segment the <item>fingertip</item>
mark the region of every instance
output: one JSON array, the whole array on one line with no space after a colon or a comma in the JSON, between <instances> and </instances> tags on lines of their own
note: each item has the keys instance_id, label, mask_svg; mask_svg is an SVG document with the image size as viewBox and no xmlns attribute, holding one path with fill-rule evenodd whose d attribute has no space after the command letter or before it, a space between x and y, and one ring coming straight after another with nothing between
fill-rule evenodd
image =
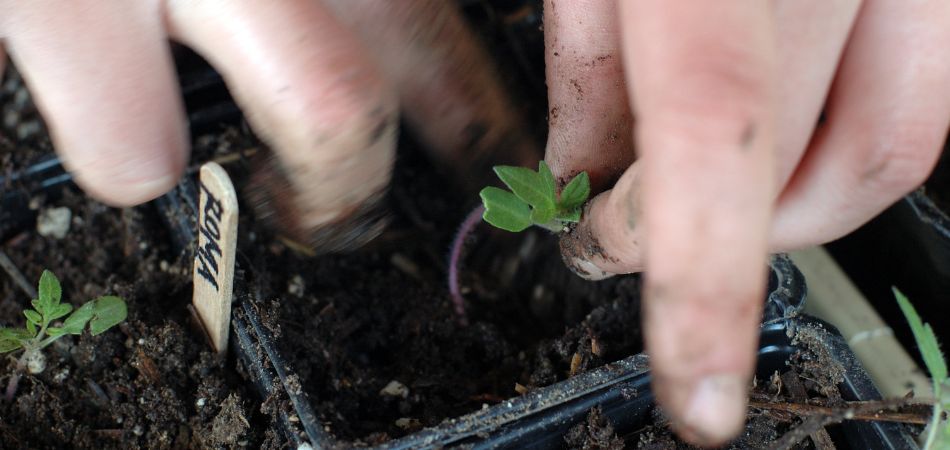
<instances>
[{"instance_id":1,"label":"fingertip","mask_svg":"<svg viewBox=\"0 0 950 450\"><path fill-rule=\"evenodd\" d=\"M51 116L51 135L65 167L74 174L76 183L90 196L110 206L117 207L129 207L155 199L173 188L184 172L189 154L189 135L183 114L173 105L166 105L164 114L157 115L145 122L124 122L120 120L107 121L99 133L84 133L74 120L60 125L60 116Z\"/></svg>"},{"instance_id":2,"label":"fingertip","mask_svg":"<svg viewBox=\"0 0 950 450\"><path fill-rule=\"evenodd\" d=\"M118 207L127 207L137 205L154 199L164 194L174 187L184 171L187 153L185 143L186 137L183 132L181 137L166 137L158 139L161 143L146 148L138 147L132 150L102 148L95 151L85 150L74 144L66 143L57 146L64 157L64 165L74 173L76 182L86 193L109 206ZM84 155L76 159L70 159L69 154Z\"/></svg>"},{"instance_id":3,"label":"fingertip","mask_svg":"<svg viewBox=\"0 0 950 450\"><path fill-rule=\"evenodd\" d=\"M129 206L153 199L172 187L184 169L187 152L188 132L172 59L160 15L154 8L154 2L33 2L12 12L4 25L6 46L28 86L38 109L46 122L54 145L66 168L75 173L77 183L92 196L112 206Z\"/></svg>"},{"instance_id":4,"label":"fingertip","mask_svg":"<svg viewBox=\"0 0 950 450\"><path fill-rule=\"evenodd\" d=\"M593 198L585 205L580 222L571 227L560 235L559 244L563 261L568 268L581 278L593 281L603 280L619 273L605 267L606 263L611 258L607 255L605 247L601 245L599 237L595 231L594 222L594 216L603 206L607 194L605 193Z\"/></svg>"},{"instance_id":5,"label":"fingertip","mask_svg":"<svg viewBox=\"0 0 950 450\"><path fill-rule=\"evenodd\" d=\"M688 278L656 279L657 273L650 271L647 276L643 299L645 343L650 356L654 387L658 402L670 415L674 429L680 437L694 444L703 446L720 445L738 435L744 422L750 380L755 364L755 352L761 314L761 295L758 291L712 286L708 279L699 280Z\"/></svg>"},{"instance_id":6,"label":"fingertip","mask_svg":"<svg viewBox=\"0 0 950 450\"><path fill-rule=\"evenodd\" d=\"M635 163L623 174L613 189L600 193L588 202L584 209L580 222L567 233L562 234L560 242L561 252L566 264L576 273L583 278L594 280L604 279L614 275L638 272L644 270L642 240L643 232L639 225L640 217L640 185L638 164Z\"/></svg>"},{"instance_id":7,"label":"fingertip","mask_svg":"<svg viewBox=\"0 0 950 450\"><path fill-rule=\"evenodd\" d=\"M566 265L577 275L589 281L600 281L614 276L617 274L605 271L589 260L582 257L575 256L565 260Z\"/></svg>"},{"instance_id":8,"label":"fingertip","mask_svg":"<svg viewBox=\"0 0 950 450\"><path fill-rule=\"evenodd\" d=\"M744 376L733 374L718 374L704 377L694 385L683 412L681 421L676 425L682 438L695 445L706 446L717 446L725 444L739 434L745 422L748 384Z\"/></svg>"}]
</instances>

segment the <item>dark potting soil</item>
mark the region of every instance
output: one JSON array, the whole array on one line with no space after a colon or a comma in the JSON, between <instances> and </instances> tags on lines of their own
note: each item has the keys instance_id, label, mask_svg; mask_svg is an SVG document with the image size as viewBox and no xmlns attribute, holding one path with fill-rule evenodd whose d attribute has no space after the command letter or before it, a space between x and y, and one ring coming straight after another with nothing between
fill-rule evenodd
<instances>
[{"instance_id":1,"label":"dark potting soil","mask_svg":"<svg viewBox=\"0 0 950 450\"><path fill-rule=\"evenodd\" d=\"M190 266L178 264L170 258L163 231L156 228L157 220L144 209L115 210L67 191L54 205L37 198L37 208L66 207L73 213L68 233L63 239L41 236L31 230L14 237L1 247L33 284L44 268L54 271L63 283L64 301L77 305L101 295L121 295L128 303L128 321L99 336L64 337L46 350L48 369L35 376L23 376L13 401L0 404L0 448L213 448L222 445L259 447L273 444L275 438L265 425L269 422L259 411L257 399L233 369L217 361L186 310L190 300ZM0 277L0 325L23 327L22 312L30 298L5 276ZM0 365L4 387L14 371L15 361L6 357Z\"/></svg>"},{"instance_id":2,"label":"dark potting soil","mask_svg":"<svg viewBox=\"0 0 950 450\"><path fill-rule=\"evenodd\" d=\"M293 246L269 237L267 230L255 230L258 252L251 257L266 274L267 307L279 311L276 325L285 357L289 358L323 422L341 440L379 443L513 397L534 387L549 385L573 374L640 352L639 317L639 277L629 276L592 284L571 274L561 262L555 236L537 230L516 236L479 226L468 248L462 274L470 325L459 325L446 284L447 256L452 234L478 198L459 194L445 177L407 144L401 150L389 203L392 225L371 245L353 254L311 257L295 252Z\"/></svg>"},{"instance_id":3,"label":"dark potting soil","mask_svg":"<svg viewBox=\"0 0 950 450\"><path fill-rule=\"evenodd\" d=\"M837 386L844 380L844 367L833 358L825 346L827 330L819 326L810 325L797 327L792 341L799 349L787 363L785 368L764 379L758 378L754 380L749 400L760 405L778 405L801 404L820 405L832 408L844 408L842 398ZM781 408L753 407L748 409L745 429L735 440L722 447L735 450L774 448L784 437L794 435L798 437L788 449L820 449L849 448L834 424L827 427L817 427L811 432L803 432L805 419L802 415L791 413ZM673 434L668 419L658 410L654 410L654 423L623 437L627 447L648 450L684 450L697 448L681 441ZM611 425L602 419L594 426L594 419L589 419L585 429L588 437L578 448L592 449L597 448L605 449L610 447L589 445L596 435L604 443L603 430Z\"/></svg>"}]
</instances>

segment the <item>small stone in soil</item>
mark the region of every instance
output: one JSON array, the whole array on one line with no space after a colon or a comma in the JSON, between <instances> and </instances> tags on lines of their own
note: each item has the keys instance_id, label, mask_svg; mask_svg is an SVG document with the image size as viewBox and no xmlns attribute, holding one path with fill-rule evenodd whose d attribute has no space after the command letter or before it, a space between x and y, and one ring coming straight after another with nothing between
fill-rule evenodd
<instances>
[{"instance_id":1,"label":"small stone in soil","mask_svg":"<svg viewBox=\"0 0 950 450\"><path fill-rule=\"evenodd\" d=\"M301 298L304 294L304 281L301 276L298 274L292 277L288 284L287 292L290 294Z\"/></svg>"},{"instance_id":2,"label":"small stone in soil","mask_svg":"<svg viewBox=\"0 0 950 450\"><path fill-rule=\"evenodd\" d=\"M400 428L407 430L413 430L421 428L422 424L418 419L413 418L409 418L403 417L395 421L395 425Z\"/></svg>"},{"instance_id":3,"label":"small stone in soil","mask_svg":"<svg viewBox=\"0 0 950 450\"><path fill-rule=\"evenodd\" d=\"M69 231L72 214L69 208L65 207L55 207L42 210L38 216L36 228L38 233L42 236L47 237L52 237L58 239L63 239Z\"/></svg>"},{"instance_id":4,"label":"small stone in soil","mask_svg":"<svg viewBox=\"0 0 950 450\"><path fill-rule=\"evenodd\" d=\"M392 380L380 391L380 395L385 396L407 398L409 394L409 390L408 387L396 380Z\"/></svg>"}]
</instances>

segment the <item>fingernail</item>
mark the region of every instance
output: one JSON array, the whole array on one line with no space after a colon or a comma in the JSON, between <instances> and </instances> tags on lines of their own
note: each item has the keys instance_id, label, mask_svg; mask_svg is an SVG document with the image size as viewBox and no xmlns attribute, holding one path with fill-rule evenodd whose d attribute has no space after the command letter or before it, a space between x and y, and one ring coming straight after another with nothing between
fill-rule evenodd
<instances>
[{"instance_id":1,"label":"fingernail","mask_svg":"<svg viewBox=\"0 0 950 450\"><path fill-rule=\"evenodd\" d=\"M154 199L162 195L174 187L178 180L174 175L166 175L150 179L137 180L123 185L122 202L132 204L140 204Z\"/></svg>"},{"instance_id":2,"label":"fingernail","mask_svg":"<svg viewBox=\"0 0 950 450\"><path fill-rule=\"evenodd\" d=\"M76 182L90 195L109 206L118 207L128 207L138 205L156 198L162 195L175 186L178 180L176 176L169 175L151 179L143 179L131 181L120 180L90 181L89 177L77 176Z\"/></svg>"},{"instance_id":3,"label":"fingernail","mask_svg":"<svg viewBox=\"0 0 950 450\"><path fill-rule=\"evenodd\" d=\"M721 444L735 437L739 432L744 423L745 418L748 384L743 377L723 374L704 378L695 386L682 423L691 431L702 438L708 444Z\"/></svg>"},{"instance_id":4,"label":"fingernail","mask_svg":"<svg viewBox=\"0 0 950 450\"><path fill-rule=\"evenodd\" d=\"M578 257L571 258L570 268L577 274L583 278L594 281L602 280L613 276L616 274L604 271L598 267L591 261Z\"/></svg>"}]
</instances>

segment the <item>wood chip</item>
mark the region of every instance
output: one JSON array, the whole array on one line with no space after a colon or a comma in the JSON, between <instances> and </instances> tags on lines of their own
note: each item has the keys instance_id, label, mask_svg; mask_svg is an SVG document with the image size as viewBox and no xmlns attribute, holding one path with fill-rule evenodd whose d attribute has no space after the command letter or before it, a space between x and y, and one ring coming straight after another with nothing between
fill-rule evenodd
<instances>
[{"instance_id":1,"label":"wood chip","mask_svg":"<svg viewBox=\"0 0 950 450\"><path fill-rule=\"evenodd\" d=\"M580 368L581 363L583 358L579 353L575 352L572 357L570 365L570 371L568 375L573 376L577 373Z\"/></svg>"}]
</instances>

